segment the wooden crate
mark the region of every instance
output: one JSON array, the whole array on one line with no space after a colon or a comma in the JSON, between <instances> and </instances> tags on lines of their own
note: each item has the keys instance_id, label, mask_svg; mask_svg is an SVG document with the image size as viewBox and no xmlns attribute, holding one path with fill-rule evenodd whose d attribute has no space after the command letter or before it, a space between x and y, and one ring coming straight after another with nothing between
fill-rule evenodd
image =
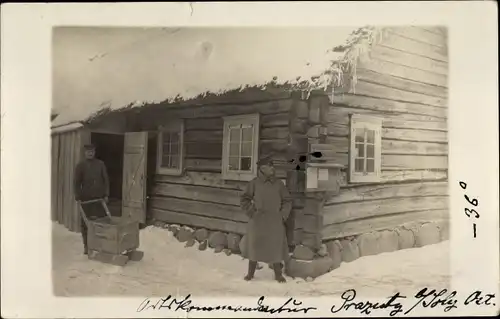
<instances>
[{"instance_id":1,"label":"wooden crate","mask_svg":"<svg viewBox=\"0 0 500 319\"><path fill-rule=\"evenodd\" d=\"M139 226L137 221L132 221L115 217L105 217L90 222L88 229L88 249L111 254L121 254L126 251L135 250L139 245Z\"/></svg>"}]
</instances>

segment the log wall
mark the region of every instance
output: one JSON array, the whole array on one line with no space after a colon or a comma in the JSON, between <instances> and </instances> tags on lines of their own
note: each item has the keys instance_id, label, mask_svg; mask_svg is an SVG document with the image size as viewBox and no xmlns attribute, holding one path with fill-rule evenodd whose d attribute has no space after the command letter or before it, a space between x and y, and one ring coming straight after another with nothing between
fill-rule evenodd
<instances>
[{"instance_id":1,"label":"log wall","mask_svg":"<svg viewBox=\"0 0 500 319\"><path fill-rule=\"evenodd\" d=\"M295 160L296 167L288 172L289 188L294 199L292 210L292 215L294 219L294 237L293 242L309 248L314 251L318 250L321 244L321 232L323 224L323 220L322 207L323 203L322 196L314 193L307 193L305 184L306 178L305 169L306 163L315 159L310 156L310 145L318 143L326 143L326 136L320 134L327 123L325 114L326 115L329 109L328 100L323 94L312 93L307 99L300 94L294 94L291 115L290 131L292 135L291 153L295 154ZM301 163L300 155L306 160Z\"/></svg>"},{"instance_id":2,"label":"log wall","mask_svg":"<svg viewBox=\"0 0 500 319\"><path fill-rule=\"evenodd\" d=\"M139 131L155 131L159 125L173 119L184 119L184 141L185 149L184 162L185 172L180 176L154 174L154 184L148 192L149 200L148 207L152 218L159 221L218 231L241 234L245 233L247 217L240 208L240 197L248 182L223 180L222 176L223 116L260 113L260 128L259 157L265 156L271 152L276 154L276 159L286 161L289 137L289 115L293 101L285 96L273 100L259 101L237 100L229 105L224 104L206 105L184 105L177 108L173 107L153 108L140 113L135 129ZM286 182L286 166L277 166L277 176Z\"/></svg>"},{"instance_id":3,"label":"log wall","mask_svg":"<svg viewBox=\"0 0 500 319\"><path fill-rule=\"evenodd\" d=\"M446 32L442 28L396 27L387 29L380 42L373 47L369 57L360 58L357 68L357 80L355 91L334 96L328 115L328 143L334 145L336 161L347 167L349 142L349 114L365 114L383 117L382 136L382 161L381 182L374 184L350 184L344 171L344 182L340 194L327 200L323 209L324 223L322 232L323 240L336 239L382 229L390 229L408 222L427 221L448 218L448 131L447 127L448 61Z\"/></svg>"}]
</instances>

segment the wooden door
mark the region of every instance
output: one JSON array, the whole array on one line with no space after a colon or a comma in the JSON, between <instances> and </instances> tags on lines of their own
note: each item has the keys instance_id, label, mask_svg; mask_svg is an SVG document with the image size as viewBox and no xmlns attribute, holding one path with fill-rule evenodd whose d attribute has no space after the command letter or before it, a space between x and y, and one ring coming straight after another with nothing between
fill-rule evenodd
<instances>
[{"instance_id":1,"label":"wooden door","mask_svg":"<svg viewBox=\"0 0 500 319\"><path fill-rule=\"evenodd\" d=\"M124 146L123 177L122 210L122 217L145 223L146 217L146 194L147 158L148 132L132 132L125 133Z\"/></svg>"}]
</instances>

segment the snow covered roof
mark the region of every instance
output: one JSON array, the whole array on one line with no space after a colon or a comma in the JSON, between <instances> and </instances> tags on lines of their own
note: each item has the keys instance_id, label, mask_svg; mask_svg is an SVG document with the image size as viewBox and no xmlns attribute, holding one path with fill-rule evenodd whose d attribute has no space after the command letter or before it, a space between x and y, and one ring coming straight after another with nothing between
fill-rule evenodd
<instances>
[{"instance_id":1,"label":"snow covered roof","mask_svg":"<svg viewBox=\"0 0 500 319\"><path fill-rule=\"evenodd\" d=\"M248 87L264 87L268 84L281 85L285 84L302 89L325 88L332 84L341 85L343 65L353 61L362 47L371 42L376 29L371 27L291 28L145 28L92 28L67 27L54 29L53 44L53 111L59 114L52 122L52 128L76 122L84 122L103 109L116 110L126 107L137 107L149 103L185 101L207 94L219 94Z\"/></svg>"}]
</instances>

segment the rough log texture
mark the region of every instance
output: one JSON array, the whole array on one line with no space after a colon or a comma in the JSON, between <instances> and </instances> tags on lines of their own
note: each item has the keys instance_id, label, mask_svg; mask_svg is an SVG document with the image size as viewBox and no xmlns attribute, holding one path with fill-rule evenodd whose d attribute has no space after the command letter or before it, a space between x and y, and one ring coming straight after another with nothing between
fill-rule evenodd
<instances>
[{"instance_id":1,"label":"rough log texture","mask_svg":"<svg viewBox=\"0 0 500 319\"><path fill-rule=\"evenodd\" d=\"M446 155L448 152L448 145L443 143L426 142L383 139L382 142L382 148L385 154L420 155ZM347 137L331 136L327 138L328 144L332 145L335 152L342 153L347 153L349 147L348 142L349 142Z\"/></svg>"},{"instance_id":2,"label":"rough log texture","mask_svg":"<svg viewBox=\"0 0 500 319\"><path fill-rule=\"evenodd\" d=\"M385 229L391 229L406 223L416 221L430 221L448 218L448 124L448 65L447 36L441 27L391 27L386 31L367 56L362 56L357 63L357 80L353 90L346 94L339 93L331 98L327 128L328 133L327 142L333 146L335 161L348 167L349 161L349 114L371 115L382 118L381 173L380 182L367 184L351 184L348 180L347 172L343 171L343 183L339 194L327 200L323 209L323 240L339 238Z\"/></svg>"},{"instance_id":3,"label":"rough log texture","mask_svg":"<svg viewBox=\"0 0 500 319\"><path fill-rule=\"evenodd\" d=\"M371 217L395 214L412 211L420 211L438 209L448 209L448 196L423 196L421 197L403 197L369 201L371 200L366 200L359 202L351 202L340 204L336 204L325 206L323 210L324 216L324 225L336 224L348 221L365 219Z\"/></svg>"},{"instance_id":4,"label":"rough log texture","mask_svg":"<svg viewBox=\"0 0 500 319\"><path fill-rule=\"evenodd\" d=\"M218 219L211 217L202 216L189 214L185 213L180 213L163 209L152 209L152 215L154 219L182 225L186 225L194 227L200 227L206 228L212 230L216 230L240 234L245 234L246 224L244 223L231 221L222 219Z\"/></svg>"},{"instance_id":5,"label":"rough log texture","mask_svg":"<svg viewBox=\"0 0 500 319\"><path fill-rule=\"evenodd\" d=\"M168 122L167 120L183 119L185 148L184 163L185 171L179 176L155 174L153 186L149 190L149 208L154 219L169 223L205 228L210 231L223 231L243 235L248 219L240 207L240 197L248 182L225 180L221 177L223 141L223 116L227 116L260 113L260 130L259 157L274 153L277 160L288 161L289 145L289 129L292 99L281 99L251 103L247 95L243 105L234 100L230 105L223 104L207 105L185 105L181 107L154 107L139 114L138 130L156 130L157 126ZM278 178L286 179L286 167L276 166Z\"/></svg>"},{"instance_id":6,"label":"rough log texture","mask_svg":"<svg viewBox=\"0 0 500 319\"><path fill-rule=\"evenodd\" d=\"M161 209L168 207L168 209L172 211L199 215L241 222L247 222L248 220L247 216L241 211L240 207L236 206L211 203L185 199L167 198L163 198L153 197L151 200L151 207Z\"/></svg>"},{"instance_id":7,"label":"rough log texture","mask_svg":"<svg viewBox=\"0 0 500 319\"><path fill-rule=\"evenodd\" d=\"M390 199L400 197L427 196L440 195L444 196L448 194L448 183L445 181L440 181L438 182L424 182L416 183L394 184L388 184L384 183L372 185L363 185L356 187L345 188L339 195L331 198L327 201L326 206L340 203Z\"/></svg>"},{"instance_id":8,"label":"rough log texture","mask_svg":"<svg viewBox=\"0 0 500 319\"><path fill-rule=\"evenodd\" d=\"M343 238L350 236L358 235L376 230L389 230L397 228L399 226L409 222L418 221L424 222L424 221L444 219L448 217L448 209L444 210L430 210L411 212L402 212L390 215L351 221L337 224L327 225L323 228L322 233L323 241L327 240Z\"/></svg>"},{"instance_id":9,"label":"rough log texture","mask_svg":"<svg viewBox=\"0 0 500 319\"><path fill-rule=\"evenodd\" d=\"M415 92L408 90L404 90L376 83L377 84L358 79L355 88L355 94L374 97L384 99L388 97L393 100L398 101L412 103L416 103L421 105L432 106L439 108L446 108L446 104L447 102L445 97L437 97Z\"/></svg>"},{"instance_id":10,"label":"rough log texture","mask_svg":"<svg viewBox=\"0 0 500 319\"><path fill-rule=\"evenodd\" d=\"M333 96L333 103L376 111L380 113L393 111L396 113L404 113L418 115L427 115L436 118L445 119L447 115L447 108L431 106L423 104L400 101L390 99L389 96L382 98L370 96L365 96L350 93L346 94Z\"/></svg>"},{"instance_id":11,"label":"rough log texture","mask_svg":"<svg viewBox=\"0 0 500 319\"><path fill-rule=\"evenodd\" d=\"M190 185L205 186L209 187L218 188L240 190L244 190L245 185L246 187L246 182L224 180L220 174L216 174L208 172L192 172L188 171L183 176L156 175L155 183L166 183L171 184Z\"/></svg>"},{"instance_id":12,"label":"rough log texture","mask_svg":"<svg viewBox=\"0 0 500 319\"><path fill-rule=\"evenodd\" d=\"M415 55L442 62L448 62L447 43L444 36L436 39L434 44L429 43L421 40L422 36L428 34L425 30L417 27L396 27L394 28L388 28L384 35L384 40L379 45L410 53ZM421 34L418 38L414 34ZM437 41L439 45L435 44ZM408 31L412 29L412 32Z\"/></svg>"}]
</instances>

